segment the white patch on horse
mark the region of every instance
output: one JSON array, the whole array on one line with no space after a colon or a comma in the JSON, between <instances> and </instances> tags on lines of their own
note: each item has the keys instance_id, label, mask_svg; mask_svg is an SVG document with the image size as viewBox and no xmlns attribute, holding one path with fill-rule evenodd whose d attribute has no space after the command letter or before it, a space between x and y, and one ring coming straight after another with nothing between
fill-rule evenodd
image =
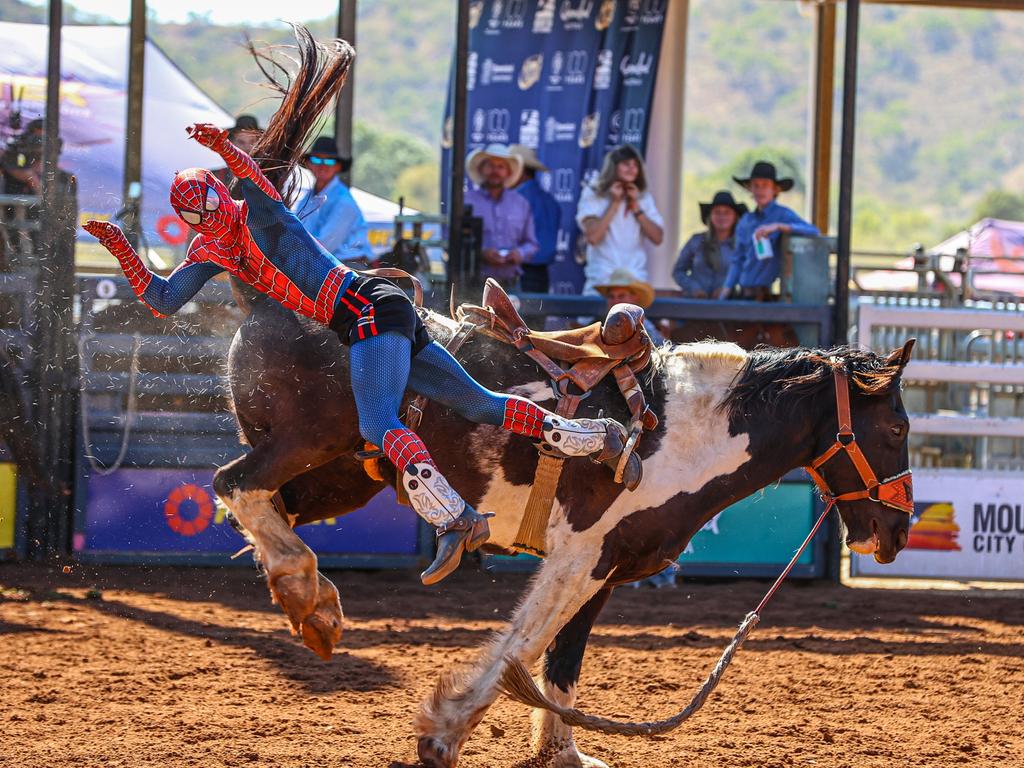
<instances>
[{"instance_id":1,"label":"white patch on horse","mask_svg":"<svg viewBox=\"0 0 1024 768\"><path fill-rule=\"evenodd\" d=\"M543 381L538 381L514 386L509 388L508 392L530 400L536 403L540 403L550 401L554 399L554 394L549 382Z\"/></svg>"},{"instance_id":2,"label":"white patch on horse","mask_svg":"<svg viewBox=\"0 0 1024 768\"><path fill-rule=\"evenodd\" d=\"M556 768L609 768L606 764L599 760L580 753L574 741L572 728L564 723L561 718L546 710L534 709L532 713L532 742L534 753L544 765ZM556 685L550 684L543 676L535 681L549 700L563 707L571 707L575 705L576 697L576 685L570 685L568 691L564 691Z\"/></svg>"}]
</instances>

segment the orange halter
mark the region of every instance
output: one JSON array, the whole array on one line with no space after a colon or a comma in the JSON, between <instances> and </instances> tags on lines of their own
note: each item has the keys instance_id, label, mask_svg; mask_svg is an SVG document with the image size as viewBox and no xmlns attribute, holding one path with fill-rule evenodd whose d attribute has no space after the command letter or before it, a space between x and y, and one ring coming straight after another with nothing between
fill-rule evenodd
<instances>
[{"instance_id":1,"label":"orange halter","mask_svg":"<svg viewBox=\"0 0 1024 768\"><path fill-rule=\"evenodd\" d=\"M911 470L906 470L894 476L879 482L858 445L853 431L850 410L848 379L846 373L837 368L833 370L835 386L839 428L834 443L805 469L811 476L821 493L822 500L828 503L866 499L910 514L914 511ZM845 451L855 466L865 487L864 490L850 492L836 496L818 470L840 451Z\"/></svg>"}]
</instances>

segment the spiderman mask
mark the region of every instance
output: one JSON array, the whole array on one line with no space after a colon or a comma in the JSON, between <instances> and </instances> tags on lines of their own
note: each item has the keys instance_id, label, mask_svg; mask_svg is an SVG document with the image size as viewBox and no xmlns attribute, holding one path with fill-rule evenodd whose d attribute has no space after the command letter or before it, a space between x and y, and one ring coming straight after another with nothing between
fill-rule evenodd
<instances>
[{"instance_id":1,"label":"spiderman mask","mask_svg":"<svg viewBox=\"0 0 1024 768\"><path fill-rule=\"evenodd\" d=\"M206 234L218 239L231 239L240 221L240 211L225 185L209 170L198 168L192 168L177 173L171 186L170 201L172 207L181 219L199 233Z\"/></svg>"}]
</instances>

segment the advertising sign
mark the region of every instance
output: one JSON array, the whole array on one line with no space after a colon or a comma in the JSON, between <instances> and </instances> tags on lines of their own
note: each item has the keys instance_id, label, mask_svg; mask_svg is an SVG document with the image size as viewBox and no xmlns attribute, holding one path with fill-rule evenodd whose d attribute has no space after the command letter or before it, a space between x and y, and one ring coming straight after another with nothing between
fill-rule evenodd
<instances>
[{"instance_id":1,"label":"advertising sign","mask_svg":"<svg viewBox=\"0 0 1024 768\"><path fill-rule=\"evenodd\" d=\"M17 509L17 472L16 465L4 462L0 464L0 550L11 549L15 546L15 532Z\"/></svg>"},{"instance_id":2,"label":"advertising sign","mask_svg":"<svg viewBox=\"0 0 1024 768\"><path fill-rule=\"evenodd\" d=\"M576 257L576 208L582 187L595 181L604 156L613 146L629 143L644 152L668 0L476 0L470 4L470 47L467 77L467 152L491 144L522 144L534 149L551 171L537 175L541 185L555 197L562 209L557 255L550 271L552 293L578 293L582 285L582 261ZM446 109L446 138L442 169L450 168L451 102ZM448 179L442 177L442 199L447 200Z\"/></svg>"},{"instance_id":3,"label":"advertising sign","mask_svg":"<svg viewBox=\"0 0 1024 768\"><path fill-rule=\"evenodd\" d=\"M784 565L792 556L809 531L815 520L814 491L813 485L806 483L783 483L765 489L727 508L703 527L688 544L678 561L685 573L699 571L701 566L715 565L720 566L735 565L739 576L752 565ZM814 563L813 548L809 547L798 561L798 565L808 566Z\"/></svg>"},{"instance_id":4,"label":"advertising sign","mask_svg":"<svg viewBox=\"0 0 1024 768\"><path fill-rule=\"evenodd\" d=\"M75 535L74 548L79 553L233 554L244 546L245 542L226 520L226 508L220 506L212 487L213 471L204 469L123 469L106 476L93 476L88 479L84 516ZM393 490L385 489L364 508L348 515L297 528L298 535L318 554L417 555L419 541L419 520L412 510L397 504Z\"/></svg>"},{"instance_id":5,"label":"advertising sign","mask_svg":"<svg viewBox=\"0 0 1024 768\"><path fill-rule=\"evenodd\" d=\"M907 547L889 565L878 565L871 556L852 555L855 575L943 578L1024 580L1024 477L1018 474L972 470L914 469L915 509Z\"/></svg>"}]
</instances>

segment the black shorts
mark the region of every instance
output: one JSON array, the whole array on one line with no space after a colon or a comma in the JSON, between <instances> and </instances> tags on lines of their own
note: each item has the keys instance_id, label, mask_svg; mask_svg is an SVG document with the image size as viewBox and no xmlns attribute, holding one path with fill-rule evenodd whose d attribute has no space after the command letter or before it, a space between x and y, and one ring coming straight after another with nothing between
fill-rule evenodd
<instances>
[{"instance_id":1,"label":"black shorts","mask_svg":"<svg viewBox=\"0 0 1024 768\"><path fill-rule=\"evenodd\" d=\"M412 354L415 355L430 343L430 338L409 297L398 286L383 278L357 276L339 299L330 326L338 335L343 344L350 346L360 341L388 331L397 332L407 337L412 343Z\"/></svg>"}]
</instances>

